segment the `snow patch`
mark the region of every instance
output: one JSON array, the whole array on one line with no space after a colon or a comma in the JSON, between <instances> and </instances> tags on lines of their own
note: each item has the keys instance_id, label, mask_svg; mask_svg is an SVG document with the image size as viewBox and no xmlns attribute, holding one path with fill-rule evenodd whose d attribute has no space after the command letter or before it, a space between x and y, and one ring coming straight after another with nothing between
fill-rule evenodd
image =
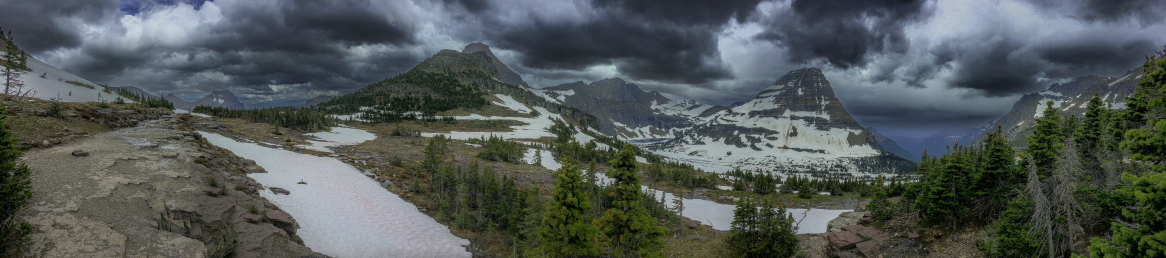
<instances>
[{"instance_id":1,"label":"snow patch","mask_svg":"<svg viewBox=\"0 0 1166 258\"><path fill-rule=\"evenodd\" d=\"M344 145L350 145L359 144L369 140L376 139L376 135L363 130L343 127L332 127L329 132L309 133L305 135L313 136L321 140L320 141L310 140L307 141L312 144L309 146L305 146L305 148L324 152L332 152L332 148Z\"/></svg>"},{"instance_id":2,"label":"snow patch","mask_svg":"<svg viewBox=\"0 0 1166 258\"><path fill-rule=\"evenodd\" d=\"M260 195L294 217L301 227L297 232L306 246L320 253L335 257L472 257L465 249L471 242L453 235L447 227L417 210L415 206L381 187L377 182L350 165L335 159L264 147L251 143L242 143L214 133L200 132L212 144L225 148L242 157L253 160L269 173L247 174L266 187L278 187L290 190L290 195L277 195L269 191L261 191ZM297 184L302 181L308 184Z\"/></svg>"}]
</instances>

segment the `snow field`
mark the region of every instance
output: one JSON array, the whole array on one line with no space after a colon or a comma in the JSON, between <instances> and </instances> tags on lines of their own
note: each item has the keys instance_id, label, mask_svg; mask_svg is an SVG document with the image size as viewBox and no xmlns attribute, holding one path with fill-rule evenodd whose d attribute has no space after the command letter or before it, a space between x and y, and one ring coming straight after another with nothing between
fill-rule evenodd
<instances>
[{"instance_id":1,"label":"snow field","mask_svg":"<svg viewBox=\"0 0 1166 258\"><path fill-rule=\"evenodd\" d=\"M361 143L370 140L376 139L376 135L363 130L343 127L332 127L330 132L323 132L309 133L306 135L314 136L322 141L307 140L313 145L309 146L305 146L305 148L324 152L332 152L331 148L337 147L343 145L352 145Z\"/></svg>"},{"instance_id":2,"label":"snow field","mask_svg":"<svg viewBox=\"0 0 1166 258\"><path fill-rule=\"evenodd\" d=\"M113 102L118 96L114 94L105 93L101 90L105 89L97 84L50 65L30 56L27 60L27 67L33 71L24 73L21 78L25 85L24 90L33 90L29 96L37 99L48 100L58 98L63 102L99 102L99 100L103 100L107 102ZM92 89L67 83L65 81L73 81L96 87ZM133 103L133 101L123 98L128 103ZM41 78L42 73L47 78Z\"/></svg>"},{"instance_id":3,"label":"snow field","mask_svg":"<svg viewBox=\"0 0 1166 258\"><path fill-rule=\"evenodd\" d=\"M471 257L465 248L470 242L452 235L449 229L432 218L418 211L416 207L381 187L374 181L352 166L335 159L264 147L251 143L242 143L214 133L199 132L213 144L225 148L242 157L253 160L269 173L247 175L267 187L280 187L290 191L291 195L277 195L269 191L261 191L261 195L295 218L301 226L297 233L303 240L305 245L320 253L335 257ZM302 181L308 184L297 184Z\"/></svg>"}]
</instances>

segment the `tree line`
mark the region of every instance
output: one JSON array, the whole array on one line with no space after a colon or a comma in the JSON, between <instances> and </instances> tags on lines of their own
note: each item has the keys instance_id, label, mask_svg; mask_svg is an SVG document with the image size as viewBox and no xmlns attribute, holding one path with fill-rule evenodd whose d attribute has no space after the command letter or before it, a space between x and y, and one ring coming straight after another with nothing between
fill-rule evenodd
<instances>
[{"instance_id":1,"label":"tree line","mask_svg":"<svg viewBox=\"0 0 1166 258\"><path fill-rule=\"evenodd\" d=\"M989 257L1061 257L1086 255L1092 257L1161 257L1166 251L1166 221L1162 217L1166 212L1166 152L1166 65L1163 53L1159 52L1147 59L1143 67L1145 72L1134 95L1126 98L1126 110L1115 110L1096 94L1088 103L1083 118L1073 114L1061 115L1051 101L1046 103L1023 152L1015 154L999 127L978 145L949 147L942 155L924 154L918 168L919 181L908 185L899 204L887 203L881 189L876 189L876 197L869 207L878 219L887 219L908 210L917 211L922 223L957 228L972 225L986 225L990 231L988 238L980 242L980 249ZM1088 248L1080 245L1088 239Z\"/></svg>"}]
</instances>

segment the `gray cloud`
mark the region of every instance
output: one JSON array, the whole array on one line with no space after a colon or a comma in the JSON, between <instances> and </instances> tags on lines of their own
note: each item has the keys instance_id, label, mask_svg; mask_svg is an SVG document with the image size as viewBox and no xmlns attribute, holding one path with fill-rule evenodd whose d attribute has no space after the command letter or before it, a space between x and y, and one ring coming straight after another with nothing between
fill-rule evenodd
<instances>
[{"instance_id":1,"label":"gray cloud","mask_svg":"<svg viewBox=\"0 0 1166 258\"><path fill-rule=\"evenodd\" d=\"M838 68L863 67L869 62L870 56L885 52L904 53L910 45L904 34L904 26L928 17L930 13L923 0L907 1L888 0L868 1L833 1L795 0L789 6L768 17L763 17L761 22L765 27L765 31L755 36L759 39L771 41L787 49L789 62L804 62L823 59L833 66Z\"/></svg>"}]
</instances>

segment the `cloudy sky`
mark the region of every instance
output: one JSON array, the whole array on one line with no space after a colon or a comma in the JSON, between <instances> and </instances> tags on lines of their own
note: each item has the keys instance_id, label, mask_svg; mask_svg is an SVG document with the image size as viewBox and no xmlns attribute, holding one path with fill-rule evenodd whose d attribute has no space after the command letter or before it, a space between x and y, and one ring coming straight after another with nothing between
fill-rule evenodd
<instances>
[{"instance_id":1,"label":"cloudy sky","mask_svg":"<svg viewBox=\"0 0 1166 258\"><path fill-rule=\"evenodd\" d=\"M12 31L18 45L37 58L98 83L114 86L137 86L153 93L174 93L193 101L212 90L231 89L250 107L296 104L320 94L342 94L405 71L443 48L459 50L470 42L483 42L534 87L547 87L569 82L619 77L672 97L719 105L747 101L784 73L804 67L822 67L847 110L864 126L872 126L889 135L926 135L951 125L979 126L1006 113L1020 96L1083 75L1117 76L1140 65L1144 56L1166 45L1166 1L1093 0L943 1L870 0L866 1L775 0L643 0L331 0L327 1L223 0L0 0L0 28Z\"/></svg>"}]
</instances>

